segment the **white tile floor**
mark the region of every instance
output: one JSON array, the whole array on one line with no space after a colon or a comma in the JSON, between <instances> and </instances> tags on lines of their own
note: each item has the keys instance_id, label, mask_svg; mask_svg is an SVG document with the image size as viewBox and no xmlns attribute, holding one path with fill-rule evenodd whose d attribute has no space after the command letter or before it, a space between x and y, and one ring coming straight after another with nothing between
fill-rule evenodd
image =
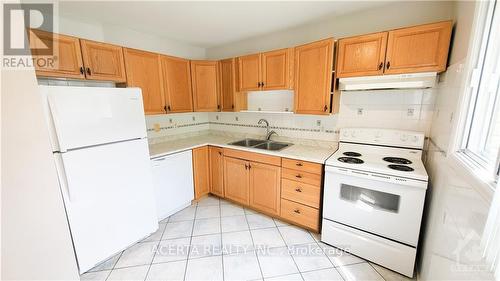
<instances>
[{"instance_id":1,"label":"white tile floor","mask_svg":"<svg viewBox=\"0 0 500 281\"><path fill-rule=\"evenodd\" d=\"M106 261L81 276L81 280L291 280L357 280L406 281L411 280L403 276L327 245L319 242L319 235L285 223L267 216L214 197L207 197L196 204L185 209L162 221L157 232Z\"/></svg>"}]
</instances>

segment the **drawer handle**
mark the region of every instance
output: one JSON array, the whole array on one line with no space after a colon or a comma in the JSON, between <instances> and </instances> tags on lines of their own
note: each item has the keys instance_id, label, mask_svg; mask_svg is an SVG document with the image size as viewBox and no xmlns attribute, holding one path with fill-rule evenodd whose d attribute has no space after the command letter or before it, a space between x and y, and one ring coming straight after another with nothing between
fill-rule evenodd
<instances>
[{"instance_id":1,"label":"drawer handle","mask_svg":"<svg viewBox=\"0 0 500 281\"><path fill-rule=\"evenodd\" d=\"M298 192L302 192L302 189L300 188L296 188L295 191Z\"/></svg>"},{"instance_id":2,"label":"drawer handle","mask_svg":"<svg viewBox=\"0 0 500 281\"><path fill-rule=\"evenodd\" d=\"M300 214L301 213L299 209L295 209L294 212L298 214Z\"/></svg>"},{"instance_id":3,"label":"drawer handle","mask_svg":"<svg viewBox=\"0 0 500 281\"><path fill-rule=\"evenodd\" d=\"M298 178L302 178L303 177L299 174L298 174L294 177Z\"/></svg>"},{"instance_id":4,"label":"drawer handle","mask_svg":"<svg viewBox=\"0 0 500 281\"><path fill-rule=\"evenodd\" d=\"M296 163L296 166L302 167L304 165L301 163Z\"/></svg>"}]
</instances>

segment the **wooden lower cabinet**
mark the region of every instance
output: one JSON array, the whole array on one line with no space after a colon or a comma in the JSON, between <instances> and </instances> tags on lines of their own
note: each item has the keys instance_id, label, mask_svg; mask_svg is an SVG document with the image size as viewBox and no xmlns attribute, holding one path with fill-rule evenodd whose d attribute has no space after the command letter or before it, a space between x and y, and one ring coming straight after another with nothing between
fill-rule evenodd
<instances>
[{"instance_id":1,"label":"wooden lower cabinet","mask_svg":"<svg viewBox=\"0 0 500 281\"><path fill-rule=\"evenodd\" d=\"M220 197L224 197L224 162L223 149L218 147L211 146L209 147L210 169L210 187L209 189L211 193Z\"/></svg>"},{"instance_id":2,"label":"wooden lower cabinet","mask_svg":"<svg viewBox=\"0 0 500 281\"><path fill-rule=\"evenodd\" d=\"M266 213L276 215L280 215L280 201L281 171L281 167L262 163L250 162L249 176L250 182L250 206L255 209L260 210Z\"/></svg>"},{"instance_id":3,"label":"wooden lower cabinet","mask_svg":"<svg viewBox=\"0 0 500 281\"><path fill-rule=\"evenodd\" d=\"M210 184L210 168L209 149L207 145L203 147L193 149L192 153L193 157L193 174L195 195L194 196L196 200L208 194L210 190L209 188Z\"/></svg>"},{"instance_id":4,"label":"wooden lower cabinet","mask_svg":"<svg viewBox=\"0 0 500 281\"><path fill-rule=\"evenodd\" d=\"M230 157L224 157L224 177L225 197L236 202L240 203L244 205L249 205L249 173L248 168L249 162L245 160L238 159Z\"/></svg>"}]
</instances>

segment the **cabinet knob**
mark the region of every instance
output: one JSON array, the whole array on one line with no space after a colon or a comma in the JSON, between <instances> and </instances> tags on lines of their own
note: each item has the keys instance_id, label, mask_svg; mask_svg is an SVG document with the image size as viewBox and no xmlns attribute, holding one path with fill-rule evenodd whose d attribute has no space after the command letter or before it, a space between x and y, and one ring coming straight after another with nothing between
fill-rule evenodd
<instances>
[{"instance_id":1,"label":"cabinet knob","mask_svg":"<svg viewBox=\"0 0 500 281\"><path fill-rule=\"evenodd\" d=\"M379 67L378 65L378 70L381 70L383 67L383 62L380 62Z\"/></svg>"},{"instance_id":2,"label":"cabinet knob","mask_svg":"<svg viewBox=\"0 0 500 281\"><path fill-rule=\"evenodd\" d=\"M79 68L81 74L83 75L85 73L83 65L81 68L80 66L80 70Z\"/></svg>"},{"instance_id":3,"label":"cabinet knob","mask_svg":"<svg viewBox=\"0 0 500 281\"><path fill-rule=\"evenodd\" d=\"M324 107L324 111L325 113L328 109L327 105L325 105Z\"/></svg>"},{"instance_id":4,"label":"cabinet knob","mask_svg":"<svg viewBox=\"0 0 500 281\"><path fill-rule=\"evenodd\" d=\"M220 151L217 153L220 155L222 155L222 152Z\"/></svg>"},{"instance_id":5,"label":"cabinet knob","mask_svg":"<svg viewBox=\"0 0 500 281\"><path fill-rule=\"evenodd\" d=\"M91 69L89 68L87 68L86 71L88 75L91 75Z\"/></svg>"},{"instance_id":6,"label":"cabinet knob","mask_svg":"<svg viewBox=\"0 0 500 281\"><path fill-rule=\"evenodd\" d=\"M301 163L296 163L296 166L302 167L304 165Z\"/></svg>"},{"instance_id":7,"label":"cabinet knob","mask_svg":"<svg viewBox=\"0 0 500 281\"><path fill-rule=\"evenodd\" d=\"M390 67L390 61L388 61L386 67L386 69L389 69Z\"/></svg>"},{"instance_id":8,"label":"cabinet knob","mask_svg":"<svg viewBox=\"0 0 500 281\"><path fill-rule=\"evenodd\" d=\"M298 214L300 214L301 213L299 209L295 209L294 212Z\"/></svg>"},{"instance_id":9,"label":"cabinet knob","mask_svg":"<svg viewBox=\"0 0 500 281\"><path fill-rule=\"evenodd\" d=\"M167 113L167 106L163 106L165 107L163 108L166 113Z\"/></svg>"},{"instance_id":10,"label":"cabinet knob","mask_svg":"<svg viewBox=\"0 0 500 281\"><path fill-rule=\"evenodd\" d=\"M296 188L295 191L298 192L302 192L302 189L300 188Z\"/></svg>"},{"instance_id":11,"label":"cabinet knob","mask_svg":"<svg viewBox=\"0 0 500 281\"><path fill-rule=\"evenodd\" d=\"M169 111L171 111L171 108L169 104L167 107L168 112Z\"/></svg>"},{"instance_id":12,"label":"cabinet knob","mask_svg":"<svg viewBox=\"0 0 500 281\"><path fill-rule=\"evenodd\" d=\"M263 83L265 82L261 82L261 85L263 88L265 84Z\"/></svg>"},{"instance_id":13,"label":"cabinet knob","mask_svg":"<svg viewBox=\"0 0 500 281\"><path fill-rule=\"evenodd\" d=\"M300 174L298 174L294 177L298 178L302 178L302 175Z\"/></svg>"}]
</instances>

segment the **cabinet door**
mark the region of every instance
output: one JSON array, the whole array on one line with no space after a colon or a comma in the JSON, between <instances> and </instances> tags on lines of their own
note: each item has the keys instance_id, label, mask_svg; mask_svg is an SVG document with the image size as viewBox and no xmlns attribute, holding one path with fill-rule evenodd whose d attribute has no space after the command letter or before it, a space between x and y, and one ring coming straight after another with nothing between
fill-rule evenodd
<instances>
[{"instance_id":1,"label":"cabinet door","mask_svg":"<svg viewBox=\"0 0 500 281\"><path fill-rule=\"evenodd\" d=\"M367 76L370 75L382 75L383 73L388 32L382 32L378 33L342 39L338 41L337 67L336 70L338 77Z\"/></svg>"},{"instance_id":2,"label":"cabinet door","mask_svg":"<svg viewBox=\"0 0 500 281\"><path fill-rule=\"evenodd\" d=\"M283 49L279 50L267 52L261 54L262 64L262 76L263 90L288 89L290 81L289 73L290 63L289 53L288 49Z\"/></svg>"},{"instance_id":3,"label":"cabinet door","mask_svg":"<svg viewBox=\"0 0 500 281\"><path fill-rule=\"evenodd\" d=\"M302 114L328 114L329 110L332 76L333 52L333 38L323 40L304 45L295 48L295 112Z\"/></svg>"},{"instance_id":4,"label":"cabinet door","mask_svg":"<svg viewBox=\"0 0 500 281\"><path fill-rule=\"evenodd\" d=\"M239 88L240 91L249 91L260 90L261 76L261 65L260 54L256 54L252 55L243 56L238 58Z\"/></svg>"},{"instance_id":5,"label":"cabinet door","mask_svg":"<svg viewBox=\"0 0 500 281\"><path fill-rule=\"evenodd\" d=\"M158 114L165 113L164 106L164 102L161 77L160 72L160 57L158 54L131 49L125 48L124 53L127 81L127 87L137 87L141 88L142 92L144 108L146 114Z\"/></svg>"},{"instance_id":6,"label":"cabinet door","mask_svg":"<svg viewBox=\"0 0 500 281\"><path fill-rule=\"evenodd\" d=\"M113 45L81 39L80 41L82 50L83 59L86 70L86 78L90 80L100 80L120 82L125 82L126 78L122 47Z\"/></svg>"},{"instance_id":7,"label":"cabinet door","mask_svg":"<svg viewBox=\"0 0 500 281\"><path fill-rule=\"evenodd\" d=\"M235 58L227 59L219 61L220 81L220 85L221 111L233 111L235 106L234 105L234 98L236 94L235 81Z\"/></svg>"},{"instance_id":8,"label":"cabinet door","mask_svg":"<svg viewBox=\"0 0 500 281\"><path fill-rule=\"evenodd\" d=\"M260 163L250 162L250 167L249 171L250 179L250 205L254 208L270 214L279 215L280 211L280 201L281 171L281 167Z\"/></svg>"},{"instance_id":9,"label":"cabinet door","mask_svg":"<svg viewBox=\"0 0 500 281\"><path fill-rule=\"evenodd\" d=\"M84 79L85 77L79 39L75 37L68 36L37 30L31 29L29 34L30 46L32 49L32 55L35 60L34 66L35 64L36 75L40 77L58 77ZM32 48L43 48L43 46L49 46L52 44L53 48L53 55L47 56L43 55L38 51Z\"/></svg>"},{"instance_id":10,"label":"cabinet door","mask_svg":"<svg viewBox=\"0 0 500 281\"><path fill-rule=\"evenodd\" d=\"M161 64L165 102L168 113L191 112L193 111L193 105L191 79L190 60L167 56L161 56Z\"/></svg>"},{"instance_id":11,"label":"cabinet door","mask_svg":"<svg viewBox=\"0 0 500 281\"><path fill-rule=\"evenodd\" d=\"M195 111L217 111L220 107L218 101L217 67L217 61L191 61L191 73L193 93L193 102Z\"/></svg>"},{"instance_id":12,"label":"cabinet door","mask_svg":"<svg viewBox=\"0 0 500 281\"><path fill-rule=\"evenodd\" d=\"M240 203L244 205L249 205L249 173L248 166L249 162L247 161L229 157L224 157L224 185L225 197L236 202Z\"/></svg>"},{"instance_id":13,"label":"cabinet door","mask_svg":"<svg viewBox=\"0 0 500 281\"><path fill-rule=\"evenodd\" d=\"M208 146L193 149L193 175L194 181L195 199L198 199L205 195L209 194L210 178L210 172L209 167L210 163Z\"/></svg>"},{"instance_id":14,"label":"cabinet door","mask_svg":"<svg viewBox=\"0 0 500 281\"><path fill-rule=\"evenodd\" d=\"M224 167L223 162L223 148L210 146L209 148L210 160L210 192L220 197L224 197L224 192L223 183L224 179L223 174Z\"/></svg>"},{"instance_id":15,"label":"cabinet door","mask_svg":"<svg viewBox=\"0 0 500 281\"><path fill-rule=\"evenodd\" d=\"M441 72L446 70L446 66L451 35L452 27L452 21L446 21L437 23L417 26L413 27L394 30L389 32L386 60L386 68L385 73L391 74L404 73L434 71Z\"/></svg>"}]
</instances>

